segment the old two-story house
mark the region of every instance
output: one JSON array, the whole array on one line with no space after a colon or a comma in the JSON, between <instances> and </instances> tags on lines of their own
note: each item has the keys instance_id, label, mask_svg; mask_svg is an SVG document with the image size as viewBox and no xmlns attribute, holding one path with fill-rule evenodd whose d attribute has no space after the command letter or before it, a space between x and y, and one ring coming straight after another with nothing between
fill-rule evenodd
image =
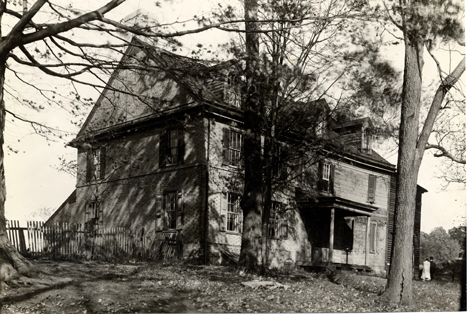
<instances>
[{"instance_id":1,"label":"old two-story house","mask_svg":"<svg viewBox=\"0 0 467 314\"><path fill-rule=\"evenodd\" d=\"M238 254L240 250L243 217L240 205L242 190L242 167L243 119L240 90L234 76L230 75L234 62L212 64L176 55L134 39L133 44L127 51L120 66L113 74L77 136L69 145L77 149L78 174L75 191L50 218L48 223L61 222L126 227L151 240L157 234L179 233L183 241L183 257L201 256L210 263L220 263L229 254ZM332 132L349 148L335 153L331 148L309 153L319 156L319 161L310 165L308 181L315 181L307 187L318 191L311 197L299 180L291 181L286 188L274 193L271 213L268 243L269 266L281 268L286 262L304 266L320 266L330 262L340 265L349 264L381 274L385 272L389 258L394 204L394 180L395 168L372 149L371 122L368 118L342 123L329 121L322 132Z\"/></svg>"}]
</instances>

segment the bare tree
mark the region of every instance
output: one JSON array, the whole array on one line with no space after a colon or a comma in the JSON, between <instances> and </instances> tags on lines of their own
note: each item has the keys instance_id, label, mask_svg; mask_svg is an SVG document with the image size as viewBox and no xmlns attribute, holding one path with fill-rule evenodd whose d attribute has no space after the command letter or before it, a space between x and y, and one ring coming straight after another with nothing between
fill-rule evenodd
<instances>
[{"instance_id":1,"label":"bare tree","mask_svg":"<svg viewBox=\"0 0 467 314\"><path fill-rule=\"evenodd\" d=\"M420 124L422 105L422 91L424 51L431 53L434 41L440 38L444 40L458 40L462 38L463 30L457 18L462 9L461 5L446 1L434 4L427 4L422 1L402 1L391 8L386 8L386 16L402 32L405 52L399 137L399 144L395 218L394 242L392 257L386 290L383 295L390 303L398 305L403 304L411 304L413 299L412 276L413 278L412 255L413 247L412 243L416 192L418 172L426 149L433 147L428 142L436 120L444 104L445 97L461 77L465 70L465 59L463 58L453 70L447 73L440 72L440 83L431 101L428 112L420 130Z\"/></svg>"}]
</instances>

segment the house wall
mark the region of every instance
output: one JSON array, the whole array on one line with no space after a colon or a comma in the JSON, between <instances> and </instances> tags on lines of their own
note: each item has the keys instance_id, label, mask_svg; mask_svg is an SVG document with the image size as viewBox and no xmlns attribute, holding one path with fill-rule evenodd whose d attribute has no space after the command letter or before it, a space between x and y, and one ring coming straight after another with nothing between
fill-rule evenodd
<instances>
[{"instance_id":1,"label":"house wall","mask_svg":"<svg viewBox=\"0 0 467 314\"><path fill-rule=\"evenodd\" d=\"M227 165L224 159L224 149L223 136L225 128L241 132L242 126L236 122L213 118L205 119L209 135L206 140L209 164L209 194L208 198L209 210L209 237L211 262L222 262L222 256L219 252L219 247L239 255L241 246L241 233L227 230L225 227L228 202L227 196L229 192L243 194L243 172L242 167ZM296 205L292 200L293 191L280 191L274 195L274 200L283 204L287 209L285 215L287 222L287 237L283 239L269 239L269 247L268 256L270 267L282 267L286 260L296 263L305 259L307 244L309 247L308 236L304 224Z\"/></svg>"},{"instance_id":2,"label":"house wall","mask_svg":"<svg viewBox=\"0 0 467 314\"><path fill-rule=\"evenodd\" d=\"M97 199L101 201L102 217L102 226L107 227L124 227L132 229L138 235L142 233L149 238L154 237L155 232L165 232L156 229L157 219L156 215L157 199L162 199L164 192L169 191L181 191L183 214L183 226L181 230L186 246L185 254L192 250L200 247L201 233L200 229L206 191L206 166L204 162L204 143L203 139L204 129L203 121L195 117L186 119L184 127L184 137L185 149L183 164L163 167L159 163L159 154L160 134L165 131L165 127L161 127L128 135L105 142L106 151L105 176L103 180L94 180L90 183L86 181L86 174L88 149L78 149L78 176L76 193L77 197L75 205L62 208L50 221L50 223L62 221L72 223L86 223L86 209L89 203Z\"/></svg>"},{"instance_id":3,"label":"house wall","mask_svg":"<svg viewBox=\"0 0 467 314\"><path fill-rule=\"evenodd\" d=\"M379 207L370 216L354 217L354 243L352 252L347 253L342 250L335 250L333 257L335 262L345 263L347 258L349 263L369 266L377 273L384 273L386 264L387 231L388 219L388 210L390 186L390 177L388 174L364 168L344 162L330 161L335 164L334 183L334 196L360 203ZM373 222L377 222L376 237L376 247L375 251L366 253L368 240L368 226ZM368 201L368 178L370 174L375 175L376 179L375 202L370 204Z\"/></svg>"}]
</instances>

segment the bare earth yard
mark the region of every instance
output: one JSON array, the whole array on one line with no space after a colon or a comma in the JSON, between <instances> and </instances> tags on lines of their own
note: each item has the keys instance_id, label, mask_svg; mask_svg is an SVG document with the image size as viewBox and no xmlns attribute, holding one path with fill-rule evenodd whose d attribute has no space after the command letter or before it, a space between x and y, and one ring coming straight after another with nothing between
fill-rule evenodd
<instances>
[{"instance_id":1,"label":"bare earth yard","mask_svg":"<svg viewBox=\"0 0 467 314\"><path fill-rule=\"evenodd\" d=\"M43 272L40 279L21 281L7 287L3 285L0 299L4 305L1 313L66 313L130 313L195 312L387 312L395 310L380 302L377 294L384 286L385 280L381 278L351 274L347 274L338 278L338 284L332 282L322 274L299 271L289 274L279 274L268 278L246 275L239 275L233 268L208 266L180 265L157 263L125 264L108 264L93 262L61 262L40 260L34 261ZM414 281L414 287L416 304L414 308L400 308L396 311L458 311L460 287L458 282L441 281L437 282Z\"/></svg>"}]
</instances>

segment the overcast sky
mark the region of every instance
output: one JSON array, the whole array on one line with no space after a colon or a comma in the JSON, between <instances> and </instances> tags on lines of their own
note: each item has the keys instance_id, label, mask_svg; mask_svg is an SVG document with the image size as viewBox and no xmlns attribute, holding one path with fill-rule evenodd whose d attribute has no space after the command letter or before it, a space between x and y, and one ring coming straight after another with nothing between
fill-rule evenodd
<instances>
[{"instance_id":1,"label":"overcast sky","mask_svg":"<svg viewBox=\"0 0 467 314\"><path fill-rule=\"evenodd\" d=\"M74 137L67 137L57 142L48 142L33 132L29 125L17 121L13 123L10 116L6 126L6 144L16 150L16 154L6 149L5 168L7 190L6 217L11 220L20 220L23 226L26 220L36 218L33 214L43 208L57 209L75 188L76 179L67 173L56 171L59 164L59 157L63 156L70 160L76 158L76 150L70 147L65 148L65 143ZM441 190L443 182L435 177L436 171L443 160L426 154L423 162L418 181L428 192L423 195L422 206L422 230L428 232L439 225L447 229L465 223L466 209L466 194L464 185L450 185L446 191ZM39 117L45 121L74 134L79 130L69 123L70 117L65 113L55 108L51 108L39 113L18 108L12 103L7 105L13 106L29 118ZM185 18L183 14L175 12L184 12L193 15L202 14L205 1L174 1L172 5L173 10L162 12L158 9L156 16L161 19L169 19L175 16L181 20ZM150 1L131 0L123 7L116 12L115 19L120 19L129 13L138 9L157 9ZM403 45L398 45L393 55L395 62L401 63L403 59ZM214 35L196 35L196 41L201 41L203 37L212 42L220 41L219 32ZM382 155L391 162L396 163L396 153ZM426 69L434 68L427 55ZM96 93L82 96L97 98ZM151 3L152 7L148 6L142 8L142 3ZM86 1L77 1L83 3L90 3ZM22 96L27 99L27 94ZM48 80L45 76L42 80Z\"/></svg>"}]
</instances>

